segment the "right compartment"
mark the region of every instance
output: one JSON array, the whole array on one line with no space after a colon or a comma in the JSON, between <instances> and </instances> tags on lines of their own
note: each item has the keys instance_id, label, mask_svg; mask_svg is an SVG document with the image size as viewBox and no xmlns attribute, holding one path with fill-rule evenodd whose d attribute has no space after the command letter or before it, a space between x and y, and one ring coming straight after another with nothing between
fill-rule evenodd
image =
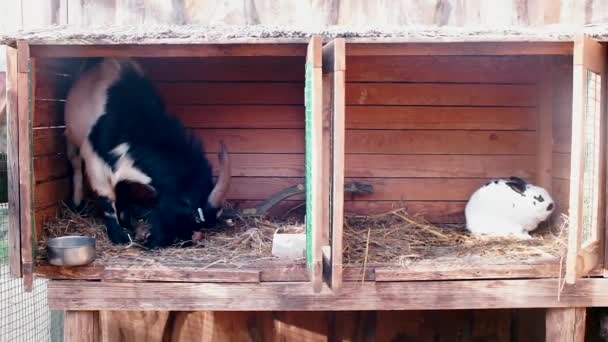
<instances>
[{"instance_id":1,"label":"right compartment","mask_svg":"<svg viewBox=\"0 0 608 342\"><path fill-rule=\"evenodd\" d=\"M331 181L332 281L335 288L343 281L395 281L565 277L570 284L578 277L589 274L604 263L605 125L605 45L582 35L573 42L459 42L442 43L346 42L343 59L335 57L341 52L330 44L324 48L324 68L329 68L326 60L334 63L334 69L325 73L331 80L332 99ZM532 239L480 238L466 232L464 209L472 193L490 181L515 176L544 188L552 195L556 210L532 235ZM372 193L341 192L341 183L373 186Z\"/></svg>"}]
</instances>

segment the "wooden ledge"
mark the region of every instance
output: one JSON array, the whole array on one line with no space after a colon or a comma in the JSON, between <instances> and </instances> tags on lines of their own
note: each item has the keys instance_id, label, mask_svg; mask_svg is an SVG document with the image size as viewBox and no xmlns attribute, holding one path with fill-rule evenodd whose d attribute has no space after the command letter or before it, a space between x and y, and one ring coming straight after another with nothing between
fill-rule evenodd
<instances>
[{"instance_id":1,"label":"wooden ledge","mask_svg":"<svg viewBox=\"0 0 608 342\"><path fill-rule=\"evenodd\" d=\"M289 310L312 311L373 310L422 310L467 309L582 307L608 306L608 278L580 279L575 286L565 286L558 301L558 279L453 281L361 283L344 283L342 288L333 292L324 285L320 293L314 294L311 283L254 283L232 284L192 283L130 283L75 281L50 281L48 287L48 302L51 309L70 310L182 310L191 311L206 310L229 311L280 311Z\"/></svg>"}]
</instances>

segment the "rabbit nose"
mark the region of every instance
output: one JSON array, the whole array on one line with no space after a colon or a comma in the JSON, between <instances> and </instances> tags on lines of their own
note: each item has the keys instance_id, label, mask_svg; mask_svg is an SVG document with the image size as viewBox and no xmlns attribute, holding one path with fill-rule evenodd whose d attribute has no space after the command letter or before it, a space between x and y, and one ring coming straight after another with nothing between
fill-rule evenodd
<instances>
[{"instance_id":1,"label":"rabbit nose","mask_svg":"<svg viewBox=\"0 0 608 342\"><path fill-rule=\"evenodd\" d=\"M549 211L553 210L554 206L554 204L552 203L550 203L547 208L547 211Z\"/></svg>"}]
</instances>

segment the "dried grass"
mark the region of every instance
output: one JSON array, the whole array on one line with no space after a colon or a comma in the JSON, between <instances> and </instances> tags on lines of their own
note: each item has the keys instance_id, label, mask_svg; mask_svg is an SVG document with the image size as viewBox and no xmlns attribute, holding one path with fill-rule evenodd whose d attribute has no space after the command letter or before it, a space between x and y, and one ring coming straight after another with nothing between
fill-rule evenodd
<instances>
[{"instance_id":1,"label":"dried grass","mask_svg":"<svg viewBox=\"0 0 608 342\"><path fill-rule=\"evenodd\" d=\"M275 221L263 218L241 218L234 220L233 224L222 226L212 230L204 231L202 241L187 241L164 248L153 250L148 250L135 241L128 245L115 245L110 242L107 236L106 229L101 220L93 215L90 205L81 215L65 208L59 217L46 223L44 229L45 234L40 244L38 259L41 261L46 259L46 239L66 235L86 235L96 237L96 249L97 257L93 264L132 264L195 265L199 267L208 267L220 265L231 267L242 267L255 262L277 260L271 253L274 232L297 233L304 233L304 225L292 219L284 222Z\"/></svg>"},{"instance_id":2,"label":"dried grass","mask_svg":"<svg viewBox=\"0 0 608 342\"><path fill-rule=\"evenodd\" d=\"M409 215L403 208L391 212L370 216L346 216L344 234L344 262L348 264L364 265L371 264L395 264L405 266L417 261L463 259L474 257L481 257L489 259L514 261L538 258L560 258L565 254L567 217L563 215L556 226L541 228L532 235L532 239L498 238L483 237L470 235L462 225L450 224L439 226L425 221L422 217Z\"/></svg>"}]
</instances>

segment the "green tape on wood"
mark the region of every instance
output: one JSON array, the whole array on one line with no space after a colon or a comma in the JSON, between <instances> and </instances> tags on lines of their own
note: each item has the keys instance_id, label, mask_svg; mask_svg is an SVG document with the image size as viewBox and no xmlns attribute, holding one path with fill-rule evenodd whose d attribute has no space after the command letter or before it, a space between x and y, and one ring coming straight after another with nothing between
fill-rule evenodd
<instances>
[{"instance_id":1,"label":"green tape on wood","mask_svg":"<svg viewBox=\"0 0 608 342\"><path fill-rule=\"evenodd\" d=\"M304 90L305 108L305 186L306 194L305 198L306 202L306 214L305 218L306 240L306 255L308 267L312 269L312 213L312 188L312 157L313 153L312 148L313 114L312 102L313 98L312 89L312 74L313 68L312 64L308 63L305 66L305 86Z\"/></svg>"}]
</instances>

